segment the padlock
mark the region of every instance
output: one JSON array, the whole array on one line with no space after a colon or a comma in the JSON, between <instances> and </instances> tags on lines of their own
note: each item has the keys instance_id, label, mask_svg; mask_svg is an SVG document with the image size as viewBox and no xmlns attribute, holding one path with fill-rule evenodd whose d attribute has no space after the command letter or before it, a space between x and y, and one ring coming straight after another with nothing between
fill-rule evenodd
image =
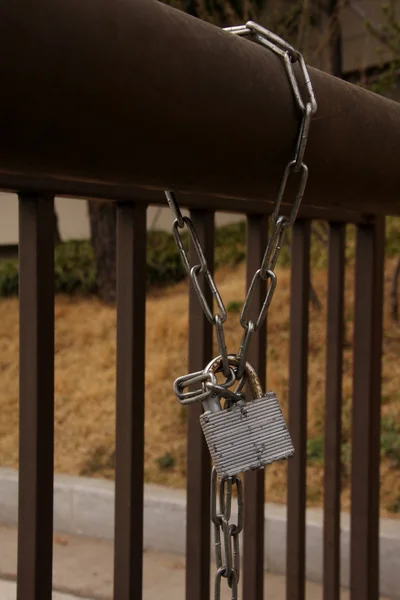
<instances>
[{"instance_id":1,"label":"padlock","mask_svg":"<svg viewBox=\"0 0 400 600\"><path fill-rule=\"evenodd\" d=\"M215 468L219 477L225 479L249 470L262 469L268 464L283 459L287 459L294 455L294 447L278 401L274 392L263 393L262 388L258 375L250 363L246 362L244 377L250 388L252 400L247 402L240 400L229 404L229 408L215 410L215 398L213 403L203 401L205 411L199 418ZM219 356L211 361L204 371L215 374L221 367L223 359ZM234 355L228 355L229 365L237 368L240 360Z\"/></svg>"}]
</instances>

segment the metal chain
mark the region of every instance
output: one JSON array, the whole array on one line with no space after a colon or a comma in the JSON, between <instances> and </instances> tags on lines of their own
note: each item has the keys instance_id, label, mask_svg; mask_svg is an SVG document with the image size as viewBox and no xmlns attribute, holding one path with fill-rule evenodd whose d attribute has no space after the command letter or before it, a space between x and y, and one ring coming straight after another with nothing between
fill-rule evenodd
<instances>
[{"instance_id":1,"label":"metal chain","mask_svg":"<svg viewBox=\"0 0 400 600\"><path fill-rule=\"evenodd\" d=\"M226 320L227 314L225 307L208 266L201 244L192 221L189 217L183 217L173 192L166 190L165 194L169 205L174 215L175 219L173 225L173 234L185 268L193 283L194 288L207 318L216 328L217 334L217 342L220 353L223 357L223 372L226 378L230 376L223 324ZM180 230L186 226L188 230L200 263L191 267L190 262L182 241ZM215 314L213 311L213 306L209 307L207 300L199 284L198 275L203 274L208 285L216 302L220 312Z\"/></svg>"},{"instance_id":2,"label":"metal chain","mask_svg":"<svg viewBox=\"0 0 400 600\"><path fill-rule=\"evenodd\" d=\"M221 600L221 583L223 578L227 579L227 583L231 590L231 600L238 600L238 585L240 577L240 559L239 536L243 528L243 517L244 505L242 480L237 476L223 480L218 478L215 467L213 467L211 475L211 503L210 508L211 520L214 525L214 535L216 567L214 600ZM238 511L237 524L230 523L233 485L236 485Z\"/></svg>"},{"instance_id":3,"label":"metal chain","mask_svg":"<svg viewBox=\"0 0 400 600\"><path fill-rule=\"evenodd\" d=\"M303 160L307 142L311 120L317 109L313 88L303 56L283 39L256 23L249 21L245 25L225 28L225 31L241 36L248 36L275 53L283 60L297 106L302 115L294 158L287 164L277 193L271 218L272 224L264 256L260 268L256 271L249 288L243 306L240 318L240 323L244 331L238 354L240 362L236 375L239 380L244 374L247 352L253 333L261 327L265 319L276 288L277 278L274 271L279 255L284 232L294 224L304 193L308 176L308 169ZM182 215L175 197L172 191L165 191L166 197L175 218L172 230L187 273L189 274L202 307L207 318L216 328L218 349L223 361L223 371L225 378L230 376L223 325L227 317L226 309L207 264L200 242L191 219ZM280 213L281 206L289 180L294 173L299 173L299 183L290 216L286 217ZM264 302L256 319L250 320L249 314L253 296L257 287L265 281L269 282ZM191 267L179 230L183 229L186 225L199 259L199 263ZM200 286L198 279L199 274L203 274L219 309L219 313L214 313L213 306L209 306ZM298 61L307 95L305 102L301 97L298 81L292 65Z\"/></svg>"},{"instance_id":4,"label":"metal chain","mask_svg":"<svg viewBox=\"0 0 400 600\"><path fill-rule=\"evenodd\" d=\"M221 368L226 379L224 384L218 385L215 376L205 370L184 376L176 380L174 390L182 405L201 400L205 404L215 401L219 405L219 398L225 397L228 403L237 401L243 384L247 352L253 333L262 326L276 288L277 278L274 270L279 256L284 233L295 221L304 193L308 176L308 168L303 161L311 120L317 109L317 105L308 71L302 55L282 38L249 20L245 25L224 29L231 34L249 37L278 55L283 61L297 106L302 116L294 156L287 164L280 183L271 218L272 223L263 259L250 284L241 312L240 323L244 331L237 356L239 363L235 371L230 368L223 325L227 317L227 313L209 268L192 220L182 215L173 191L164 192L174 216L173 233L186 270L190 277L207 319L215 326L218 347L221 358ZM239 535L243 528L243 512L244 506L242 482L238 475L221 481L214 466L211 477L211 519L214 526L216 569L214 599L221 600L221 580L225 578L231 590L231 600L237 600L240 568ZM289 179L298 173L299 181L289 218L280 213ZM256 319L250 319L249 314L252 301L256 288L265 281L269 282L263 304ZM180 233L186 226L199 259L199 263L191 267ZM200 274L204 276L218 307L217 313L208 304L197 279ZM232 492L234 484L237 490L238 514L237 524L230 524ZM298 62L306 93L306 100L302 98L293 64ZM200 383L202 387L190 392L184 392L184 388ZM234 393L227 389L233 384L235 379L241 381Z\"/></svg>"}]
</instances>

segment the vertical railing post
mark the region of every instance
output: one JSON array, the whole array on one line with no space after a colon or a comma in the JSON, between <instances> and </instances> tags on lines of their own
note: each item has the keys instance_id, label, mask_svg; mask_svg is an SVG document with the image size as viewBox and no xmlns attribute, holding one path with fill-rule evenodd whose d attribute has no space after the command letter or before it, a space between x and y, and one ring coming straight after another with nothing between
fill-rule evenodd
<instances>
[{"instance_id":1,"label":"vertical railing post","mask_svg":"<svg viewBox=\"0 0 400 600\"><path fill-rule=\"evenodd\" d=\"M380 449L380 400L381 378L382 328L384 265L384 217L378 217L370 225L357 225L354 333L354 375L353 398L352 433L351 517L351 600L377 600L379 595L379 471Z\"/></svg>"},{"instance_id":2,"label":"vertical railing post","mask_svg":"<svg viewBox=\"0 0 400 600\"><path fill-rule=\"evenodd\" d=\"M145 352L145 306L146 284L146 207L141 204L124 203L117 207L117 372L116 429L115 531L114 550L114 599L119 600L140 600L142 595L144 453Z\"/></svg>"},{"instance_id":3,"label":"vertical railing post","mask_svg":"<svg viewBox=\"0 0 400 600\"><path fill-rule=\"evenodd\" d=\"M210 591L210 488L211 458L199 422L199 417L203 410L201 404L193 404L188 410L187 491L186 559L186 600L208 600ZM189 372L193 372L204 368L212 357L212 345L213 337L212 326L205 317L196 294L192 285L190 285L189 304ZM194 224L210 270L213 271L214 257L214 215L213 211L192 210L190 216ZM212 305L212 294L205 281L199 281L209 305ZM198 258L196 251L191 244L190 259L192 265L197 264Z\"/></svg>"},{"instance_id":4,"label":"vertical railing post","mask_svg":"<svg viewBox=\"0 0 400 600\"><path fill-rule=\"evenodd\" d=\"M310 274L310 221L297 220L293 227L291 271L290 332L289 399L289 428L295 449L295 456L288 461L287 516L287 545L286 588L287 600L305 600L305 519L306 497L306 452L307 430L307 379L308 357L308 329Z\"/></svg>"},{"instance_id":5,"label":"vertical railing post","mask_svg":"<svg viewBox=\"0 0 400 600\"><path fill-rule=\"evenodd\" d=\"M244 519L245 525L243 537L243 582L242 587L244 600L262 600L264 596L264 490L265 470L259 470L245 473L245 512ZM248 215L247 220L247 249L246 280L247 290L255 273L260 267L266 246L268 219L266 215ZM248 359L255 368L260 378L263 389L266 384L266 322L254 335L248 353ZM259 311L265 298L266 286L266 281L264 285L259 285L252 299L252 308L255 316Z\"/></svg>"},{"instance_id":6,"label":"vertical railing post","mask_svg":"<svg viewBox=\"0 0 400 600\"><path fill-rule=\"evenodd\" d=\"M345 261L345 223L330 223L329 232L328 285L326 373L325 443L324 512L324 575L323 579L324 587L324 600L339 600L340 596L340 503L341 481L341 421L342 387L343 346L344 332L344 283Z\"/></svg>"},{"instance_id":7,"label":"vertical railing post","mask_svg":"<svg viewBox=\"0 0 400 600\"><path fill-rule=\"evenodd\" d=\"M50 600L52 596L52 566L54 427L54 199L50 196L21 194L19 200L19 287L20 321L20 406L19 441L19 500L18 523L18 575L17 600Z\"/></svg>"}]
</instances>

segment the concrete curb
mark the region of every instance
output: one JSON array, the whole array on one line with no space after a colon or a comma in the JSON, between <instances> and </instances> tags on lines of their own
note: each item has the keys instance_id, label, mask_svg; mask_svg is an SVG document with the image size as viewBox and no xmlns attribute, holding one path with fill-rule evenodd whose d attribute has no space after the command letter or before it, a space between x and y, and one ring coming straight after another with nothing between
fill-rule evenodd
<instances>
[{"instance_id":1,"label":"concrete curb","mask_svg":"<svg viewBox=\"0 0 400 600\"><path fill-rule=\"evenodd\" d=\"M114 529L114 483L109 481L63 475L56 475L54 485L55 510L54 515L54 531L109 539L113 537ZM156 485L146 484L144 494L144 549L166 552L181 555L185 555L186 498L185 491L171 489ZM380 594L396 599L400 599L400 521L381 518L380 535ZM284 574L286 558L286 506L265 504L265 569L275 573ZM319 509L308 509L306 534L307 544L306 578L319 584L322 580L322 568L323 512ZM0 523L17 525L18 472L12 469L0 468ZM349 587L349 569L350 523L348 514L342 513L341 520L341 582L344 587Z\"/></svg>"},{"instance_id":2,"label":"concrete curb","mask_svg":"<svg viewBox=\"0 0 400 600\"><path fill-rule=\"evenodd\" d=\"M3 600L15 600L16 596L16 583L13 581L4 580L0 580L0 598ZM53 589L52 594L52 600L90 600L89 598L79 597L75 595L66 594L58 592Z\"/></svg>"}]
</instances>

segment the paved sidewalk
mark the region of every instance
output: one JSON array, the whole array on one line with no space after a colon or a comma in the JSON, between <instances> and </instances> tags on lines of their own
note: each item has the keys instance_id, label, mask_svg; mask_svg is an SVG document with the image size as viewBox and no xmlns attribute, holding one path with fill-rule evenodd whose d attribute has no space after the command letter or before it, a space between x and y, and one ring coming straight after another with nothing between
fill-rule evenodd
<instances>
[{"instance_id":1,"label":"paved sidewalk","mask_svg":"<svg viewBox=\"0 0 400 600\"><path fill-rule=\"evenodd\" d=\"M87 600L110 600L112 596L113 542L72 536L54 535L54 587L53 600L71 600L77 597ZM155 600L159 598L166 600L184 600L185 562L182 557L152 552L144 552L144 600ZM15 584L12 580L16 573L16 562L17 542L16 529L0 526L0 600L15 600ZM285 600L285 580L282 576L267 574L265 580L265 597L269 600ZM322 586L312 583L307 583L306 600L322 600ZM221 599L226 600L231 597L225 587ZM349 600L348 591L342 591L341 600Z\"/></svg>"}]
</instances>

